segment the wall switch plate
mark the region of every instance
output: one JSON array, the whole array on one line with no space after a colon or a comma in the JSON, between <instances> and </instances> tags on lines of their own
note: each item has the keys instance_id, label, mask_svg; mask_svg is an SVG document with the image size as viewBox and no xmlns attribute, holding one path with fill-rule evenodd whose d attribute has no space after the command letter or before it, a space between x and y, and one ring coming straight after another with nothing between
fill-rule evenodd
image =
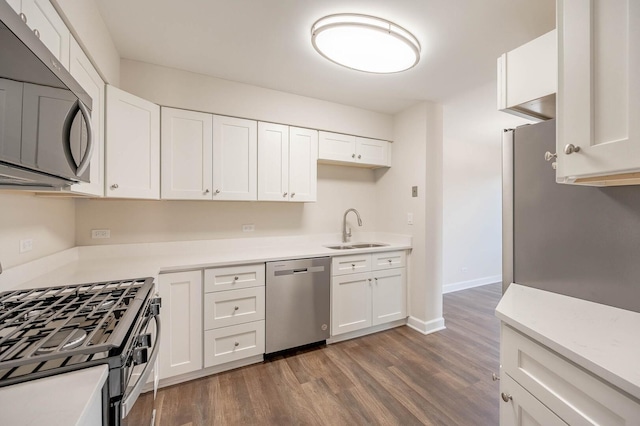
<instances>
[{"instance_id":1,"label":"wall switch plate","mask_svg":"<svg viewBox=\"0 0 640 426\"><path fill-rule=\"evenodd\" d=\"M251 232L255 231L255 225L253 224L243 224L242 227L242 231L245 232Z\"/></svg>"},{"instance_id":2,"label":"wall switch plate","mask_svg":"<svg viewBox=\"0 0 640 426\"><path fill-rule=\"evenodd\" d=\"M110 230L108 229L97 229L91 231L91 238L94 239L109 239L110 237Z\"/></svg>"},{"instance_id":3,"label":"wall switch plate","mask_svg":"<svg viewBox=\"0 0 640 426\"><path fill-rule=\"evenodd\" d=\"M19 253L25 253L33 250L33 239L24 239L20 241Z\"/></svg>"},{"instance_id":4,"label":"wall switch plate","mask_svg":"<svg viewBox=\"0 0 640 426\"><path fill-rule=\"evenodd\" d=\"M407 224L409 225L413 225L413 215L412 213L408 213L407 216Z\"/></svg>"},{"instance_id":5,"label":"wall switch plate","mask_svg":"<svg viewBox=\"0 0 640 426\"><path fill-rule=\"evenodd\" d=\"M412 186L412 197L417 197L418 195L418 186Z\"/></svg>"}]
</instances>

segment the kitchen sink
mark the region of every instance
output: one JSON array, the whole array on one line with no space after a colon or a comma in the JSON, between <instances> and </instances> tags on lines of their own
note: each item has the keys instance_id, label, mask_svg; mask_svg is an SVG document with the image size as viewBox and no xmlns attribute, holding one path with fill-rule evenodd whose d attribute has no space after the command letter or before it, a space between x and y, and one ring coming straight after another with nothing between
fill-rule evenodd
<instances>
[{"instance_id":1,"label":"kitchen sink","mask_svg":"<svg viewBox=\"0 0 640 426\"><path fill-rule=\"evenodd\" d=\"M371 248L388 246L390 244L380 243L353 243L349 244L346 244L326 246L326 247L330 249L341 250L354 249L367 248Z\"/></svg>"}]
</instances>

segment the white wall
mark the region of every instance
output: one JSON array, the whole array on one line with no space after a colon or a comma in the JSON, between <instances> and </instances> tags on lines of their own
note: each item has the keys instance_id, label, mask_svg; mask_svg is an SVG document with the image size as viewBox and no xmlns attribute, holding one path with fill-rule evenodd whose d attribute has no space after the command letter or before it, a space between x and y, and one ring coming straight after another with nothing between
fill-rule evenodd
<instances>
[{"instance_id":1,"label":"white wall","mask_svg":"<svg viewBox=\"0 0 640 426\"><path fill-rule=\"evenodd\" d=\"M500 281L501 277L501 176L502 165L501 146L502 129L515 127L530 122L496 110L496 81L449 100L443 104L444 125L443 134L443 194L444 198L443 213L443 276L445 292Z\"/></svg>"},{"instance_id":2,"label":"white wall","mask_svg":"<svg viewBox=\"0 0 640 426\"><path fill-rule=\"evenodd\" d=\"M409 305L410 324L425 333L439 329L444 323L442 318L441 235L442 188L441 184L442 166L442 115L440 105L428 102L422 102L396 115L394 121L393 168L376 170L378 211L378 230L411 235L413 239L409 280L410 284ZM412 197L412 186L418 186L418 197ZM413 226L407 223L408 212L413 214Z\"/></svg>"},{"instance_id":3,"label":"white wall","mask_svg":"<svg viewBox=\"0 0 640 426\"><path fill-rule=\"evenodd\" d=\"M184 71L130 60L121 60L121 88L136 95L161 105L266 121L381 139L392 140L393 134L393 117L390 115L306 97Z\"/></svg>"},{"instance_id":4,"label":"white wall","mask_svg":"<svg viewBox=\"0 0 640 426\"><path fill-rule=\"evenodd\" d=\"M105 82L118 86L120 77L120 57L107 28L94 1L90 0L51 0L53 4L61 15L81 46L98 70Z\"/></svg>"},{"instance_id":5,"label":"white wall","mask_svg":"<svg viewBox=\"0 0 640 426\"><path fill-rule=\"evenodd\" d=\"M70 199L48 198L37 197L30 194L9 192L0 192L0 262L5 269L14 266L75 246L75 212L74 201ZM33 239L33 250L26 253L19 253L19 244L21 239Z\"/></svg>"},{"instance_id":6,"label":"white wall","mask_svg":"<svg viewBox=\"0 0 640 426\"><path fill-rule=\"evenodd\" d=\"M354 207L358 209L363 219L363 227L354 226L353 231L378 231L375 226L377 211L375 180L373 170L340 166L318 165L318 201L314 203L189 201L84 200L77 200L77 220L76 225L77 245L214 239L270 236L303 235L341 232L342 215L347 208ZM111 229L111 238L106 240L91 240L90 229ZM241 231L242 224L255 224L255 231L247 233Z\"/></svg>"}]
</instances>

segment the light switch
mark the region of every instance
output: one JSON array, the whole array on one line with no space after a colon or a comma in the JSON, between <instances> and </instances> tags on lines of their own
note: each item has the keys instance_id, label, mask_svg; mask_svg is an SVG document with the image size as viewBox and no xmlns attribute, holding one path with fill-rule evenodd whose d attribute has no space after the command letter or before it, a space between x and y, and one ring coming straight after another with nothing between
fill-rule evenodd
<instances>
[{"instance_id":1,"label":"light switch","mask_svg":"<svg viewBox=\"0 0 640 426\"><path fill-rule=\"evenodd\" d=\"M412 186L412 197L417 197L418 195L418 187L416 186Z\"/></svg>"},{"instance_id":2,"label":"light switch","mask_svg":"<svg viewBox=\"0 0 640 426\"><path fill-rule=\"evenodd\" d=\"M407 216L407 224L409 225L413 225L413 215L412 213L408 213Z\"/></svg>"}]
</instances>

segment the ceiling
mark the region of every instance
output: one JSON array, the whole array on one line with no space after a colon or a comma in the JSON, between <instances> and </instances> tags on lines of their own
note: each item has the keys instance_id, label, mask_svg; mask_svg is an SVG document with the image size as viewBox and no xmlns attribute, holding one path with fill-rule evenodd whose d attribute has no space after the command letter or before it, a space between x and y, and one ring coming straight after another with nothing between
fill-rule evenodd
<instances>
[{"instance_id":1,"label":"ceiling","mask_svg":"<svg viewBox=\"0 0 640 426\"><path fill-rule=\"evenodd\" d=\"M496 60L499 55L555 28L555 0L241 0L95 0L108 27L121 57L209 75L221 78L363 108L393 114L423 100L444 101L458 94L495 80ZM370 74L347 69L325 60L312 48L309 29L316 20L326 15L345 12L373 15L390 20L412 32L422 44L421 62L413 69L401 73L386 75Z\"/></svg>"}]
</instances>

